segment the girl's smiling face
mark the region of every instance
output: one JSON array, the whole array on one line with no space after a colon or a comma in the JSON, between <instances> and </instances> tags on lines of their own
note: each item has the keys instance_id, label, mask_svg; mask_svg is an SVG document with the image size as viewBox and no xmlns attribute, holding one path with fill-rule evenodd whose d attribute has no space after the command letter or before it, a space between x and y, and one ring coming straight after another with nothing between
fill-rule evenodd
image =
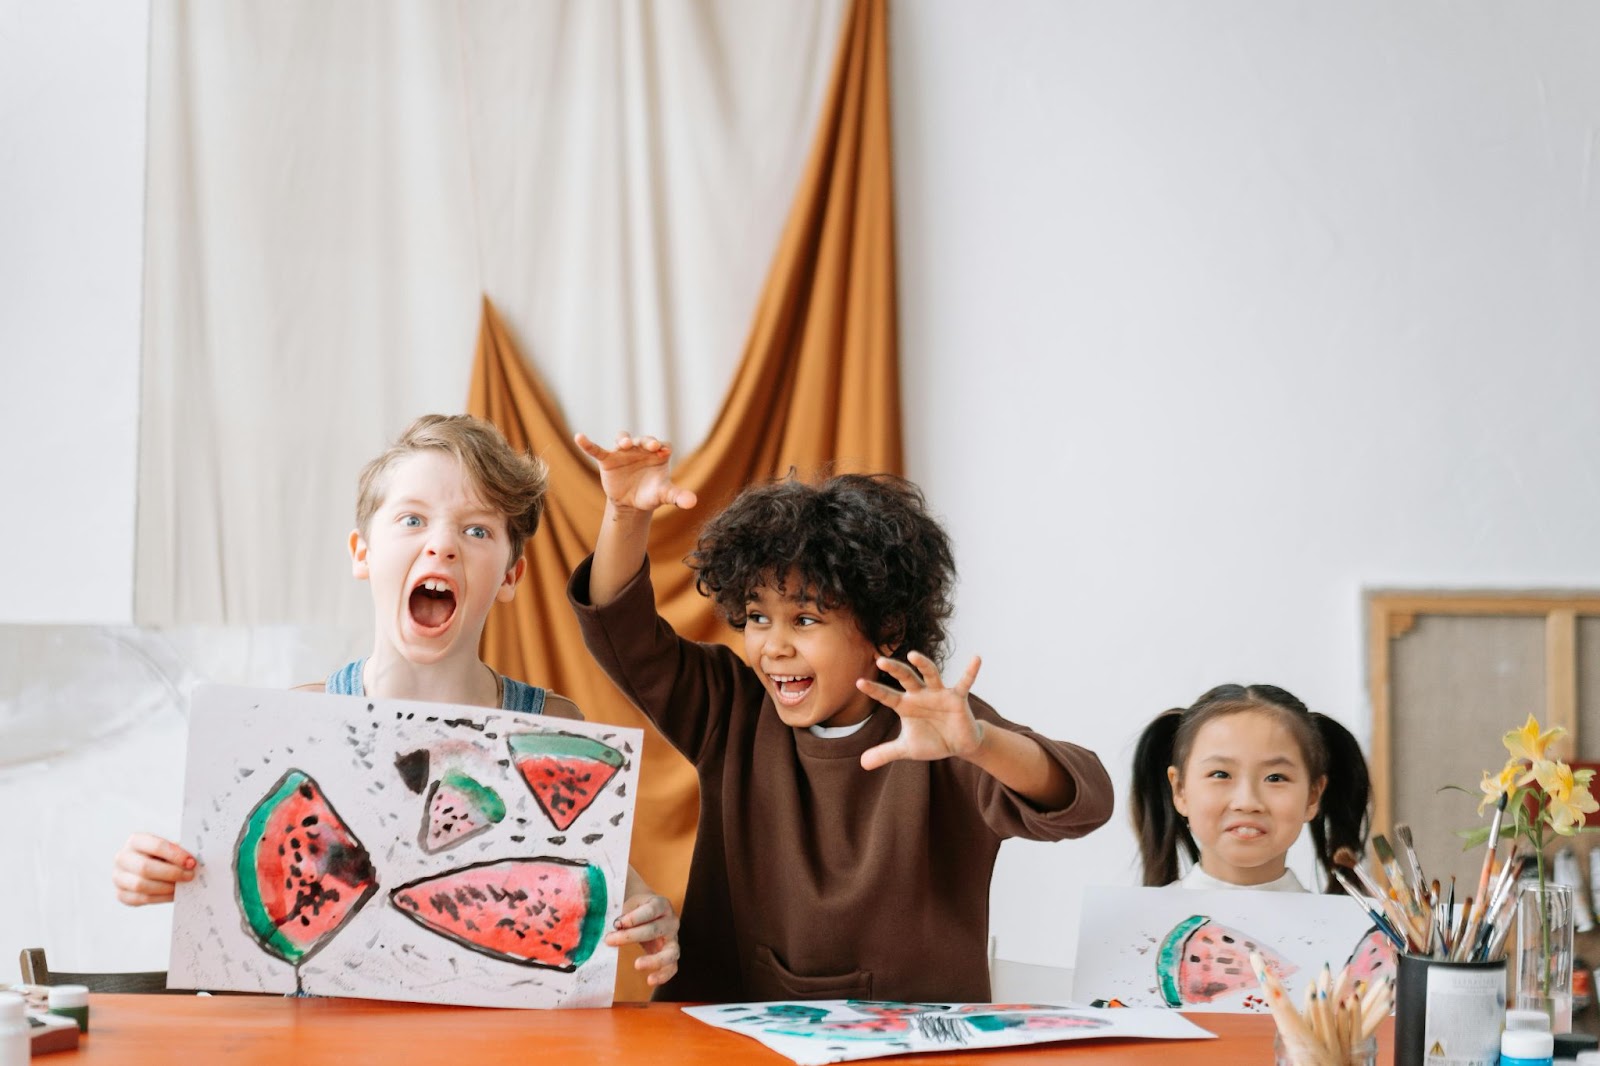
<instances>
[{"instance_id":1,"label":"girl's smiling face","mask_svg":"<svg viewBox=\"0 0 1600 1066\"><path fill-rule=\"evenodd\" d=\"M1247 710L1213 716L1198 729L1184 766L1167 768L1175 808L1185 817L1201 855L1201 868L1209 875L1235 885L1260 885L1280 878L1286 870L1286 855L1305 823L1315 817L1325 779L1311 780L1304 754L1294 735L1274 712Z\"/></svg>"}]
</instances>

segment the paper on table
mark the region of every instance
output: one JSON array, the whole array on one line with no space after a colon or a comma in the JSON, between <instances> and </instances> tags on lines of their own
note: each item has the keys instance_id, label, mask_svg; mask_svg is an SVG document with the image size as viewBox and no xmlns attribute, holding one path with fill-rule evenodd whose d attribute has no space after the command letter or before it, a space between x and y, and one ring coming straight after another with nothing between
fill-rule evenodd
<instances>
[{"instance_id":1,"label":"paper on table","mask_svg":"<svg viewBox=\"0 0 1600 1066\"><path fill-rule=\"evenodd\" d=\"M1370 918L1349 898L1327 895L1239 890L1194 891L1175 886L1144 888L1093 886L1083 896L1073 992L1081 999L1117 999L1131 1007L1173 1007L1187 1011L1261 1014L1269 1009L1247 959L1251 949L1260 952L1296 1002L1310 976L1327 964L1336 973L1348 962L1352 978L1370 981L1396 972L1393 945L1377 933Z\"/></svg>"},{"instance_id":2,"label":"paper on table","mask_svg":"<svg viewBox=\"0 0 1600 1066\"><path fill-rule=\"evenodd\" d=\"M846 1000L797 1001L684 1007L684 1012L708 1024L752 1037L802 1066L808 1066L911 1053L1014 1046L1092 1039L1209 1039L1215 1036L1172 1011L1129 1008L1100 1009L1073 1004L916 1003Z\"/></svg>"}]
</instances>

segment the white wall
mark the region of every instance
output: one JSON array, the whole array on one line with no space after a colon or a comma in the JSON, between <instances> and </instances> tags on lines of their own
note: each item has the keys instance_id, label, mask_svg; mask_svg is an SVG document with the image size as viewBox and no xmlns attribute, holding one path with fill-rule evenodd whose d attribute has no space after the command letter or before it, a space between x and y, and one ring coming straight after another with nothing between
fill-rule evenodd
<instances>
[{"instance_id":1,"label":"white wall","mask_svg":"<svg viewBox=\"0 0 1600 1066\"><path fill-rule=\"evenodd\" d=\"M1125 795L1133 738L1148 718L1225 680L1278 682L1367 735L1360 590L1380 586L1600 586L1600 224L1592 172L1600 125L1600 8L1578 3L1220 3L919 0L894 4L892 30L902 331L911 472L950 522L962 568L956 654L986 656L977 689L1006 714L1098 750ZM995 882L992 913L1001 958L1070 965L1081 886L1135 880L1134 845L1121 802L1112 825L1075 845L1007 844Z\"/></svg>"},{"instance_id":2,"label":"white wall","mask_svg":"<svg viewBox=\"0 0 1600 1066\"><path fill-rule=\"evenodd\" d=\"M8 520L0 523L0 556L7 560L7 595L0 598L0 622L123 622L131 619L145 137L148 0L25 0L0 5L0 421L7 435L0 482Z\"/></svg>"}]
</instances>

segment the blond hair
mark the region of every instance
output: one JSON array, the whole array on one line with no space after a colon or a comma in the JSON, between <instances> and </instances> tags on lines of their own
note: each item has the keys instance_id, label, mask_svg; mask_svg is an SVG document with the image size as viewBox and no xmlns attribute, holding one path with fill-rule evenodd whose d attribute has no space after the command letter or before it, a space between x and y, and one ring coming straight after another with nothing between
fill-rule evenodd
<instances>
[{"instance_id":1,"label":"blond hair","mask_svg":"<svg viewBox=\"0 0 1600 1066\"><path fill-rule=\"evenodd\" d=\"M548 472L546 462L531 454L516 451L494 424L474 416L429 414L416 419L384 452L366 465L360 474L356 512L357 528L365 538L372 517L382 502L387 490L387 474L398 461L424 450L443 451L461 462L472 488L484 504L505 517L509 541L508 569L521 556L525 542L536 531L544 506Z\"/></svg>"}]
</instances>

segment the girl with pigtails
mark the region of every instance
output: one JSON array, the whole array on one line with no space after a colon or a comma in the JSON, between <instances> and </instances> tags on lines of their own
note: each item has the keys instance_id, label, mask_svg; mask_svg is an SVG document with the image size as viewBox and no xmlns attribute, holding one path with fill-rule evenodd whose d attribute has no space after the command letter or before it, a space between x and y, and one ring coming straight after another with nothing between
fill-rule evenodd
<instances>
[{"instance_id":1,"label":"girl with pigtails","mask_svg":"<svg viewBox=\"0 0 1600 1066\"><path fill-rule=\"evenodd\" d=\"M1369 778L1365 760L1353 735L1333 718L1310 710L1296 696L1276 686L1227 684L1211 689L1190 707L1170 709L1157 717L1142 733L1135 752L1131 806L1147 887L1178 883L1187 888L1244 888L1273 891L1308 892L1286 865L1286 855L1308 823L1316 856L1325 873L1327 893L1341 892L1331 873L1334 855L1346 847L1361 855L1368 829ZM1180 878L1180 851L1190 860L1190 870Z\"/></svg>"}]
</instances>

